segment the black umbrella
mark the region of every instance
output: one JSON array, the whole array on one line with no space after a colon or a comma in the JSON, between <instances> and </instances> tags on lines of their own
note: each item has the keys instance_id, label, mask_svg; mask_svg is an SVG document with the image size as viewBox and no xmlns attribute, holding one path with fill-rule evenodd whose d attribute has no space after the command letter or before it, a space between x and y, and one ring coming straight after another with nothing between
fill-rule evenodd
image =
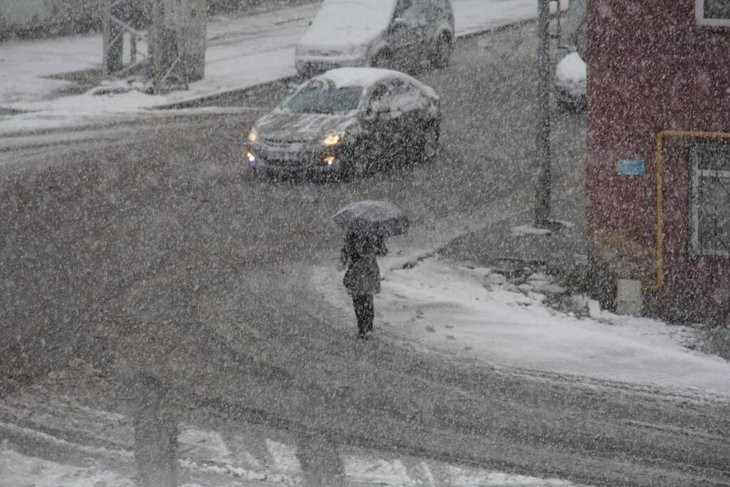
<instances>
[{"instance_id":1,"label":"black umbrella","mask_svg":"<svg viewBox=\"0 0 730 487\"><path fill-rule=\"evenodd\" d=\"M334 216L334 221L340 226L360 234L380 236L384 237L405 234L409 226L409 220L397 206L387 201L363 200L348 204L339 210Z\"/></svg>"}]
</instances>

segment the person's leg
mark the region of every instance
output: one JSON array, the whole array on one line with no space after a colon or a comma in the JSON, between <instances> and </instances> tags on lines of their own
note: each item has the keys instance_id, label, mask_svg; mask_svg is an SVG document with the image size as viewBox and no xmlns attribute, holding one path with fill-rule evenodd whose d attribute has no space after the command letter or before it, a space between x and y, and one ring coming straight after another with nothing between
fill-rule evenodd
<instances>
[{"instance_id":1,"label":"person's leg","mask_svg":"<svg viewBox=\"0 0 730 487\"><path fill-rule=\"evenodd\" d=\"M365 301L363 305L364 311L364 328L366 332L372 332L373 328L374 314L374 299L373 295L366 295Z\"/></svg>"},{"instance_id":2,"label":"person's leg","mask_svg":"<svg viewBox=\"0 0 730 487\"><path fill-rule=\"evenodd\" d=\"M353 304L356 317L357 320L358 332L359 335L363 335L366 330L366 315L367 295L352 295Z\"/></svg>"}]
</instances>

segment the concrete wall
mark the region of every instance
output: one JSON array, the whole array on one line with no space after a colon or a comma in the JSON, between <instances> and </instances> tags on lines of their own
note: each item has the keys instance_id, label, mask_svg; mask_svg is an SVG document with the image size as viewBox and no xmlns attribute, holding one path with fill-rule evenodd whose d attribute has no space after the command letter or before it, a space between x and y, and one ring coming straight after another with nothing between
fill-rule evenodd
<instances>
[{"instance_id":1,"label":"concrete wall","mask_svg":"<svg viewBox=\"0 0 730 487\"><path fill-rule=\"evenodd\" d=\"M155 69L166 72L171 68L176 78L183 82L191 82L204 78L204 72L206 45L206 0L162 0L157 14L160 18L157 35L152 52Z\"/></svg>"},{"instance_id":2,"label":"concrete wall","mask_svg":"<svg viewBox=\"0 0 730 487\"><path fill-rule=\"evenodd\" d=\"M640 280L647 285L656 278L656 223L657 219L655 163L657 134L662 130L711 131L730 132L730 29L698 26L695 19L695 0L588 0L588 157L586 179L588 233L597 255L619 278ZM668 316L679 318L708 317L725 322L730 314L730 259L718 257L691 257L688 250L689 214L689 173L688 154L691 143L686 140L673 140L667 144L664 200L665 242L664 251L665 285L661 291L646 293L648 305ZM636 176L618 176L617 161L626 159L643 160L646 173Z\"/></svg>"}]
</instances>

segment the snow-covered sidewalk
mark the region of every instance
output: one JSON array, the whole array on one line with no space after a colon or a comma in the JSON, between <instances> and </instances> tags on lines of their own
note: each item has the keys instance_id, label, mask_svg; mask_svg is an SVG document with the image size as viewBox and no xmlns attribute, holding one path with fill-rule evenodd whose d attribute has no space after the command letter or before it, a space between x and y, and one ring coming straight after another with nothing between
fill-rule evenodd
<instances>
[{"instance_id":1,"label":"snow-covered sidewalk","mask_svg":"<svg viewBox=\"0 0 730 487\"><path fill-rule=\"evenodd\" d=\"M209 20L205 79L191 84L188 89L159 96L146 95L134 89L136 85L121 81L113 84L114 89L133 88L126 92L108 94L109 90L92 90L79 95L58 96L64 89L73 86L71 82L49 77L71 72L99 69L102 55L102 39L100 34L71 37L21 41L0 42L0 133L4 133L85 123L90 120L203 98L284 78L295 75L294 47L318 9L318 2L240 18L214 17ZM537 17L535 0L453 0L457 35L463 36ZM139 45L141 53L146 46Z\"/></svg>"},{"instance_id":2,"label":"snow-covered sidewalk","mask_svg":"<svg viewBox=\"0 0 730 487\"><path fill-rule=\"evenodd\" d=\"M697 330L690 327L670 325L658 320L616 315L600 309L599 304L582 296L572 296L545 275L536 272L519 282L512 282L503 275L486 268L477 268L437 257L429 257L421 261L405 254L385 258L380 266L384 279L381 293L376 298L376 326L380 333L456 359L478 360L489 365L522 370L528 373L567 375L589 381L629 384L640 388L726 401L730 396L730 363L719 357L693 350L698 341ZM333 305L352 316L351 302L341 284L342 276L331 267L313 268L312 284ZM562 303L561 312L545 303L551 298ZM354 322L354 315L346 322Z\"/></svg>"}]
</instances>

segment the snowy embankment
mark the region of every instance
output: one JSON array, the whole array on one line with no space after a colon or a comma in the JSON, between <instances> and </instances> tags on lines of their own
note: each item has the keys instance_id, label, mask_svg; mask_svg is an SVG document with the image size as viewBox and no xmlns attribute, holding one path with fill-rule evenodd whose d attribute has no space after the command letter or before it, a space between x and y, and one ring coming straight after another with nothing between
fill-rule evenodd
<instances>
[{"instance_id":1,"label":"snowy embankment","mask_svg":"<svg viewBox=\"0 0 730 487\"><path fill-rule=\"evenodd\" d=\"M381 293L376 298L376 331L458 359L477 359L486 363L530 372L562 374L594 380L615 382L710 398L730 398L730 363L718 357L701 353L692 349L696 341L696 330L651 319L617 315L601 310L597 303L580 296L571 296L547 276L536 273L519 282L511 282L503 275L486 268L475 268L433 256L419 261L404 255L384 259L380 268L384 278ZM312 281L323 297L346 314L352 314L351 303L341 283L342 277L333 267L313 268ZM565 311L558 311L545 303L559 301ZM342 321L354 322L354 317Z\"/></svg>"}]
</instances>

